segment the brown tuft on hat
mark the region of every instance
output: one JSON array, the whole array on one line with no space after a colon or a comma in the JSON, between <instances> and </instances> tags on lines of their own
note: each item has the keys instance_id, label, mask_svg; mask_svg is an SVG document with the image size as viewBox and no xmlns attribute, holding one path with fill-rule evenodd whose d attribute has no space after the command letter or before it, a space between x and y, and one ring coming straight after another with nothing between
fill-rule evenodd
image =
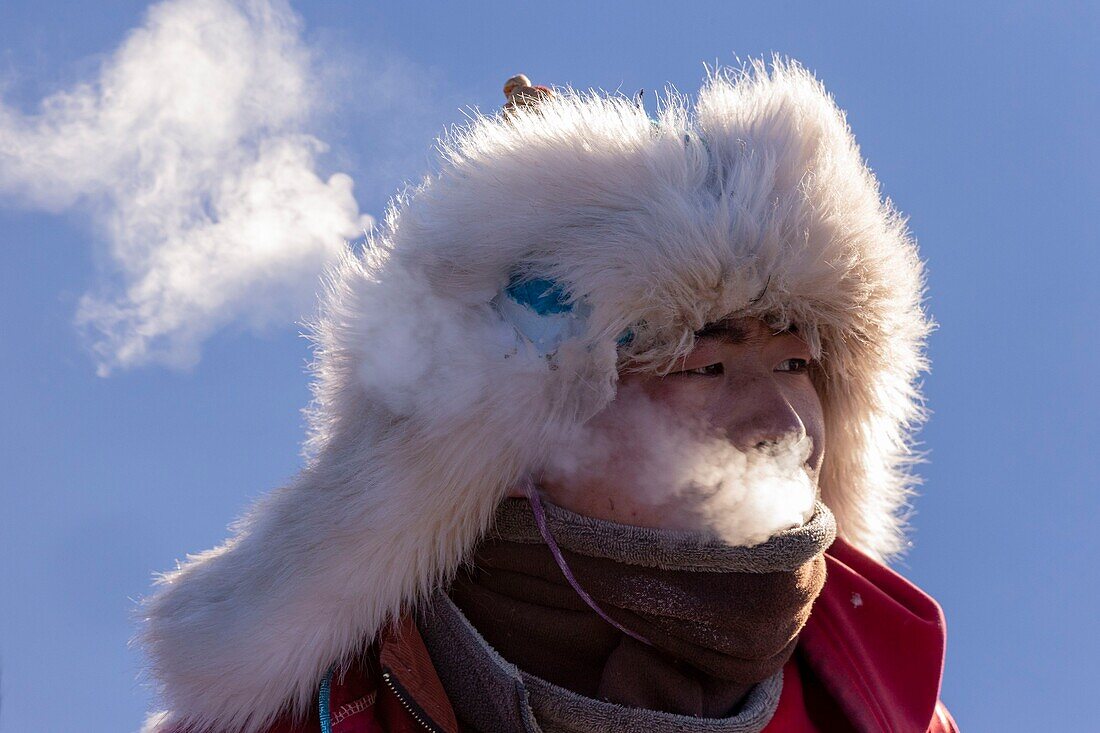
<instances>
[{"instance_id":1,"label":"brown tuft on hat","mask_svg":"<svg viewBox=\"0 0 1100 733\"><path fill-rule=\"evenodd\" d=\"M523 74L518 74L508 79L502 89L508 101L503 106L505 113L513 113L522 108L529 108L533 109L543 100L555 97L553 90L543 85L532 85L529 78Z\"/></svg>"}]
</instances>

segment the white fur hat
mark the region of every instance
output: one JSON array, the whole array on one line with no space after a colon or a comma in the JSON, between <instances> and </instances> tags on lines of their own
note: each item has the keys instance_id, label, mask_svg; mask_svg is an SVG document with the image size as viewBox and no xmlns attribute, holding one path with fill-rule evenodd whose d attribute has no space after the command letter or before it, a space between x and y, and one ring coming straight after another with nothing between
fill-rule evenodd
<instances>
[{"instance_id":1,"label":"white fur hat","mask_svg":"<svg viewBox=\"0 0 1100 733\"><path fill-rule=\"evenodd\" d=\"M921 348L932 324L922 310L923 271L913 238L861 157L844 116L818 81L796 62L777 60L710 76L694 104L673 94L653 120L629 98L566 90L510 115L479 116L443 141L439 170L392 203L382 228L362 254L349 253L333 275L315 329L317 353L308 465L292 483L257 502L224 545L193 557L160 579L156 593L144 603L142 640L168 712L149 719L151 731L182 723L198 730L257 732L283 710L306 710L327 667L364 649L382 625L449 578L484 532L507 488L539 462L554 431L598 413L615 395L617 368L627 361L656 368L691 349L694 331L734 313L799 326L820 364L813 376L824 407L828 444L820 481L822 498L836 516L840 536L872 555L885 558L904 548L904 512L912 487L910 433L924 417L915 379L927 365ZM510 282L537 277L560 283L570 304L584 303L584 316L555 350L528 348L501 314L499 296Z\"/></svg>"}]
</instances>

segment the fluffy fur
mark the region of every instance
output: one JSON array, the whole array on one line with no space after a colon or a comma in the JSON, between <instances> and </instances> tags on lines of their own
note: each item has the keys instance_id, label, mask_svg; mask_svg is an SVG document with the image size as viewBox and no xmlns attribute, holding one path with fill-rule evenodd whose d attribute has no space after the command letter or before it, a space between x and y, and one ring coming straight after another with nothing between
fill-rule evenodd
<instances>
[{"instance_id":1,"label":"fluffy fur","mask_svg":"<svg viewBox=\"0 0 1100 733\"><path fill-rule=\"evenodd\" d=\"M332 276L315 331L317 346L309 464L293 483L262 499L235 528L231 539L165 575L143 607L142 641L168 712L150 718L147 729L256 733L281 713L307 711L326 667L351 660L386 622L447 580L481 536L509 485L542 461L541 448L561 427L589 418L614 398L617 369L660 369L691 348L694 330L733 313L800 325L821 363L813 376L823 401L828 442L820 487L845 539L885 559L903 548L904 510L912 488L910 434L923 417L915 380L926 365L921 347L932 324L922 310L923 268L908 229L862 160L845 118L818 81L797 63L778 59L710 77L693 105L677 95L666 100L655 123L628 98L564 91L532 113L478 117L443 141L440 169L392 205L378 236L362 254L349 254ZM593 307L588 330L548 360L521 348L489 303L516 271L557 279ZM616 336L630 326L636 338L617 350Z\"/></svg>"}]
</instances>

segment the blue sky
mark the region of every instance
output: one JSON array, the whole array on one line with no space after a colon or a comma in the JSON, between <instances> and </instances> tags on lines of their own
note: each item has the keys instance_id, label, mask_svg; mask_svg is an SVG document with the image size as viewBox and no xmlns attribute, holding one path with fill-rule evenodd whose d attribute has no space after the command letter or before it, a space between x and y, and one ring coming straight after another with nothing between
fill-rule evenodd
<instances>
[{"instance_id":1,"label":"blue sky","mask_svg":"<svg viewBox=\"0 0 1100 733\"><path fill-rule=\"evenodd\" d=\"M354 179L354 193L334 215L347 225L381 213L388 195L429 168L432 136L463 117L462 106L497 107L503 80L521 70L537 82L623 90L697 89L707 64L780 51L813 69L847 112L864 154L917 235L929 272L928 308L940 326L931 339L932 372L923 380L932 417L920 436L929 455L914 519L913 548L898 569L940 601L948 620L948 654L942 696L964 730L1082 729L1092 718L1096 659L1100 656L1098 490L1097 286L1100 254L1095 218L1100 172L1097 137L1100 11L1086 3L851 4L826 10L820 3L556 3L549 5L374 4L297 2L291 50L303 51L317 82L304 115L292 109L256 134L309 134L329 146L294 174L321 186L336 172ZM7 467L0 495L0 730L135 731L149 702L136 652L127 648L135 599L148 590L152 572L217 543L250 499L286 481L299 466L309 356L285 282L228 280L192 296L193 332L170 320L177 311L132 311L126 327L159 329L152 356L122 358L78 317L90 292L109 305L136 306L129 287L148 264L149 236L128 240L129 260L118 257L118 197L95 182L66 195L77 165L13 175L1 141L0 204L0 305L3 314L0 442ZM146 3L7 0L0 12L0 135L42 128L40 100L96 79L132 29L146 25ZM110 159L112 139L93 137L61 162ZM291 252L294 271L306 279L327 243L315 257ZM169 228L159 217L149 231L185 239L196 232ZM110 186L142 173L123 160ZM212 284L237 263L230 259L204 275Z\"/></svg>"}]
</instances>

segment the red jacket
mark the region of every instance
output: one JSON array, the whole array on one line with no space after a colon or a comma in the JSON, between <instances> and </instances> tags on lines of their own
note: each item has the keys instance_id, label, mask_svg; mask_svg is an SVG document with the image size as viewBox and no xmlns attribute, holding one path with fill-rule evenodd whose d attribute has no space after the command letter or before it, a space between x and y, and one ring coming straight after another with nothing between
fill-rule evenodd
<instances>
[{"instance_id":1,"label":"red jacket","mask_svg":"<svg viewBox=\"0 0 1100 733\"><path fill-rule=\"evenodd\" d=\"M838 538L826 554L827 578L794 653L784 668L784 682L778 708L763 733L959 733L955 722L938 699L945 652L945 623L940 605L913 584ZM412 618L407 616L385 631L353 670L332 682L329 717L332 733L459 733L455 715ZM269 733L314 733L322 728L317 710L306 723L276 725Z\"/></svg>"}]
</instances>

